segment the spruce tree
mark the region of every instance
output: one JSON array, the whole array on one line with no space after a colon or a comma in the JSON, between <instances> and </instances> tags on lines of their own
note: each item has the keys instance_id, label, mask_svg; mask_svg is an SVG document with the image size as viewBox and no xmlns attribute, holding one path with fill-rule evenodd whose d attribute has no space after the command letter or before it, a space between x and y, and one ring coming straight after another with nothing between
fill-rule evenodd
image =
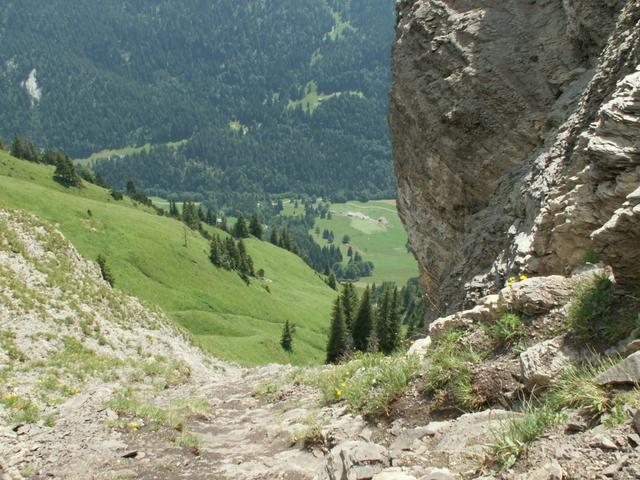
<instances>
[{"instance_id":1,"label":"spruce tree","mask_svg":"<svg viewBox=\"0 0 640 480\"><path fill-rule=\"evenodd\" d=\"M270 243L277 246L279 245L279 237L278 232L276 228L272 228L270 236Z\"/></svg>"},{"instance_id":2,"label":"spruce tree","mask_svg":"<svg viewBox=\"0 0 640 480\"><path fill-rule=\"evenodd\" d=\"M382 351L386 354L391 354L400 347L401 341L400 321L399 302L399 296L397 287L395 287L392 295L389 309L388 320L387 349Z\"/></svg>"},{"instance_id":3,"label":"spruce tree","mask_svg":"<svg viewBox=\"0 0 640 480\"><path fill-rule=\"evenodd\" d=\"M105 257L101 253L97 258L97 262L99 266L101 273L103 279L112 287L114 286L115 280L113 275L108 265Z\"/></svg>"},{"instance_id":4,"label":"spruce tree","mask_svg":"<svg viewBox=\"0 0 640 480\"><path fill-rule=\"evenodd\" d=\"M240 213L234 227L234 233L233 233L236 238L249 238L249 231L244 214Z\"/></svg>"},{"instance_id":5,"label":"spruce tree","mask_svg":"<svg viewBox=\"0 0 640 480\"><path fill-rule=\"evenodd\" d=\"M238 268L239 264L239 255L237 247L235 242L232 237L228 237L225 241L226 253L226 259L227 259L225 267L230 270L234 270Z\"/></svg>"},{"instance_id":6,"label":"spruce tree","mask_svg":"<svg viewBox=\"0 0 640 480\"><path fill-rule=\"evenodd\" d=\"M346 326L350 333L357 312L358 306L358 301L357 294L355 289L354 284L349 282L344 285L342 294L341 296Z\"/></svg>"},{"instance_id":7,"label":"spruce tree","mask_svg":"<svg viewBox=\"0 0 640 480\"><path fill-rule=\"evenodd\" d=\"M334 272L331 272L327 280L327 285L334 290L337 290L337 282L336 277Z\"/></svg>"},{"instance_id":8,"label":"spruce tree","mask_svg":"<svg viewBox=\"0 0 640 480\"><path fill-rule=\"evenodd\" d=\"M280 344L284 351L289 354L293 354L293 332L288 320L285 320L285 322L282 333Z\"/></svg>"},{"instance_id":9,"label":"spruce tree","mask_svg":"<svg viewBox=\"0 0 640 480\"><path fill-rule=\"evenodd\" d=\"M391 299L389 289L385 287L380 300L378 303L376 314L376 334L378 341L378 349L386 354L389 349L389 316Z\"/></svg>"},{"instance_id":10,"label":"spruce tree","mask_svg":"<svg viewBox=\"0 0 640 480\"><path fill-rule=\"evenodd\" d=\"M77 173L73 164L69 157L65 155L60 155L57 159L54 174L54 179L63 185L68 187L72 186L79 187L83 185L81 179Z\"/></svg>"},{"instance_id":11,"label":"spruce tree","mask_svg":"<svg viewBox=\"0 0 640 480\"><path fill-rule=\"evenodd\" d=\"M263 231L262 224L257 214L255 212L250 219L250 227L249 225L250 234L259 239L262 239Z\"/></svg>"},{"instance_id":12,"label":"spruce tree","mask_svg":"<svg viewBox=\"0 0 640 480\"><path fill-rule=\"evenodd\" d=\"M374 326L371 302L371 294L370 289L368 286L365 290L361 299L357 314L352 325L352 335L354 348L359 351L364 352L369 350L369 342Z\"/></svg>"},{"instance_id":13,"label":"spruce tree","mask_svg":"<svg viewBox=\"0 0 640 480\"><path fill-rule=\"evenodd\" d=\"M12 141L10 152L11 155L16 158L22 159L24 154L23 151L23 147L21 139L16 135L15 135Z\"/></svg>"},{"instance_id":14,"label":"spruce tree","mask_svg":"<svg viewBox=\"0 0 640 480\"><path fill-rule=\"evenodd\" d=\"M334 304L330 328L330 333L327 345L326 354L326 363L337 363L346 352L347 349L346 328L341 300L337 298Z\"/></svg>"},{"instance_id":15,"label":"spruce tree","mask_svg":"<svg viewBox=\"0 0 640 480\"><path fill-rule=\"evenodd\" d=\"M217 267L223 267L223 249L221 240L218 235L214 235L211 241L210 258L211 262Z\"/></svg>"},{"instance_id":16,"label":"spruce tree","mask_svg":"<svg viewBox=\"0 0 640 480\"><path fill-rule=\"evenodd\" d=\"M126 184L126 192L128 196L130 196L135 194L137 190L134 181L131 179L129 179Z\"/></svg>"}]
</instances>

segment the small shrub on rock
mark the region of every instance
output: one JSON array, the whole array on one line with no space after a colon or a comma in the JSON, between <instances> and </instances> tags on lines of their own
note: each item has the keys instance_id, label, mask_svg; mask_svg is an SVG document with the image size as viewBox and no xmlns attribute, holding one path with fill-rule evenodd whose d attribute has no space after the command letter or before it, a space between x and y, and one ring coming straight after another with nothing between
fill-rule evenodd
<instances>
[{"instance_id":1,"label":"small shrub on rock","mask_svg":"<svg viewBox=\"0 0 640 480\"><path fill-rule=\"evenodd\" d=\"M502 348L506 346L510 346L514 344L524 336L525 331L521 319L517 315L510 313L505 313L495 322L485 328L485 332L493 344L497 348Z\"/></svg>"}]
</instances>

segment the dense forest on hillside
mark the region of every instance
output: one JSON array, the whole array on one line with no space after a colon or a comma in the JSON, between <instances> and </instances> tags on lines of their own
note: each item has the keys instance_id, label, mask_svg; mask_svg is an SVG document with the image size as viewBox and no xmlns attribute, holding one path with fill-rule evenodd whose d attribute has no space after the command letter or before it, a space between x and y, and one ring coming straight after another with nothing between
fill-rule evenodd
<instances>
[{"instance_id":1,"label":"dense forest on hillside","mask_svg":"<svg viewBox=\"0 0 640 480\"><path fill-rule=\"evenodd\" d=\"M253 196L296 192L350 198L380 198L395 193L386 123L390 46L393 36L393 0L242 0L159 0L110 0L50 1L24 0L7 2L0 14L0 88L0 137L11 138L15 132L32 139L39 147L60 148L79 159L102 149L150 143L159 147L96 165L96 169L113 185L122 189L131 177L145 193L168 197L176 195L222 207ZM174 149L160 144L180 140L189 140Z\"/></svg>"}]
</instances>

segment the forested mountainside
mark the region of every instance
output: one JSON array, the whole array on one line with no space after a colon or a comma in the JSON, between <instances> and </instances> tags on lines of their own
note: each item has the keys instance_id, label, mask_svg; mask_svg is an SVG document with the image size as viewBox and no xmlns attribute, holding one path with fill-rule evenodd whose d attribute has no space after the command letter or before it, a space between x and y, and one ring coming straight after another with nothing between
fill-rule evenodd
<instances>
[{"instance_id":1,"label":"forested mountainside","mask_svg":"<svg viewBox=\"0 0 640 480\"><path fill-rule=\"evenodd\" d=\"M161 146L97 166L109 182L121 187L131 177L149 194L187 193L212 203L235 190L259 195L292 192L367 198L391 196L395 189L386 122L387 92L390 81L390 47L393 37L394 0L301 0L294 2L282 0L105 1L81 0L76 2L24 0L6 2L0 14L0 89L0 135L6 140L16 134L33 139L38 146L59 148L79 159L101 150L148 144Z\"/></svg>"}]
</instances>

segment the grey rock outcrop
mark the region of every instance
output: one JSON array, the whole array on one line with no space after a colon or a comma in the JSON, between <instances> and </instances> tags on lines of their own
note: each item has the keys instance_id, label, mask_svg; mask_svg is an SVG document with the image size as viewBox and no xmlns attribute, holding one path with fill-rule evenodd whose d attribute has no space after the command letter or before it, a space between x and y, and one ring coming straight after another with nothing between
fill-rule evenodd
<instances>
[{"instance_id":1,"label":"grey rock outcrop","mask_svg":"<svg viewBox=\"0 0 640 480\"><path fill-rule=\"evenodd\" d=\"M640 158L638 93L640 82L636 68L640 63L640 0L553 0L533 3L527 0L482 0L460 1L421 0L399 2L397 34L393 59L393 83L389 119L398 183L398 209L409 234L410 245L420 265L422 285L431 306L430 319L443 316L501 287L510 274L525 272L530 276L566 274L580 264L585 253L594 247L612 266L622 281L639 280L636 270L620 268L632 255L621 256L632 237L634 205L622 205L640 184ZM608 227L592 239L591 235L607 223Z\"/></svg>"},{"instance_id":2,"label":"grey rock outcrop","mask_svg":"<svg viewBox=\"0 0 640 480\"><path fill-rule=\"evenodd\" d=\"M616 280L620 283L634 285L640 277L640 186L633 193L628 196L627 200L620 209L616 210L614 214L608 222L599 229L593 232L591 236L599 251L601 257L612 266ZM640 111L640 87L636 90L639 95L635 108ZM640 126L640 119L635 120ZM640 78L640 72L636 75Z\"/></svg>"},{"instance_id":3,"label":"grey rock outcrop","mask_svg":"<svg viewBox=\"0 0 640 480\"><path fill-rule=\"evenodd\" d=\"M557 307L564 305L569 301L573 288L571 279L557 275L554 276L530 278L520 282L514 283L511 287L503 289L500 293L500 304L508 306L510 310L522 313L528 315L535 315L545 313Z\"/></svg>"},{"instance_id":4,"label":"grey rock outcrop","mask_svg":"<svg viewBox=\"0 0 640 480\"><path fill-rule=\"evenodd\" d=\"M390 466L390 459L387 450L378 444L360 441L347 441L333 448L326 460L325 464L320 473L316 476L316 480L359 480L370 479L375 475L383 471L385 468Z\"/></svg>"},{"instance_id":5,"label":"grey rock outcrop","mask_svg":"<svg viewBox=\"0 0 640 480\"><path fill-rule=\"evenodd\" d=\"M599 385L634 384L640 384L640 352L636 352L625 359L599 375L596 379Z\"/></svg>"},{"instance_id":6,"label":"grey rock outcrop","mask_svg":"<svg viewBox=\"0 0 640 480\"><path fill-rule=\"evenodd\" d=\"M578 355L571 347L567 345L565 337L561 336L550 340L545 341L531 347L520 354L521 375L528 388L532 388L535 386L548 386L558 374L573 361L577 359Z\"/></svg>"}]
</instances>

